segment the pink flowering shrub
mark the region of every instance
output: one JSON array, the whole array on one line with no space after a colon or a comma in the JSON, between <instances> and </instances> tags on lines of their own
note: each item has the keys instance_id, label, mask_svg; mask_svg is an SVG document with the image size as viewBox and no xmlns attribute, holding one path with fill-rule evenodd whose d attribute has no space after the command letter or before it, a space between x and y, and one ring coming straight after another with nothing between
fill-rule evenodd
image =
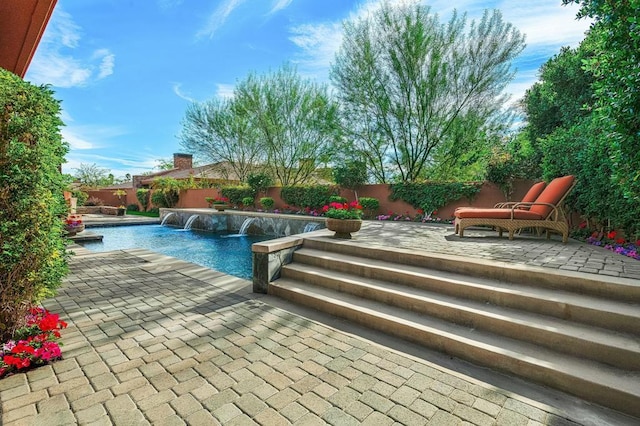
<instances>
[{"instance_id":1,"label":"pink flowering shrub","mask_svg":"<svg viewBox=\"0 0 640 426\"><path fill-rule=\"evenodd\" d=\"M25 326L15 331L14 338L2 344L0 348L0 378L24 370L41 365L61 358L60 345L56 342L61 336L59 330L67 327L67 323L59 319L59 314L51 314L46 309L38 307L31 309L26 318Z\"/></svg>"}]
</instances>

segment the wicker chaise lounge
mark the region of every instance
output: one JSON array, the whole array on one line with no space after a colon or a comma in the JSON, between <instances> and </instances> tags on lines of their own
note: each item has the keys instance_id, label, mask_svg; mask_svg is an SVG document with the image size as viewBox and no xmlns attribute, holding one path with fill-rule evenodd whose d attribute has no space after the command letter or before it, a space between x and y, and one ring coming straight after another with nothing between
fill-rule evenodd
<instances>
[{"instance_id":1,"label":"wicker chaise lounge","mask_svg":"<svg viewBox=\"0 0 640 426\"><path fill-rule=\"evenodd\" d=\"M546 184L543 180L542 182L538 182L534 184L530 188L519 203L530 203L535 202L544 189ZM497 203L493 208L509 208L513 205L519 202L505 202ZM522 206L523 208L528 209L529 207Z\"/></svg>"},{"instance_id":2,"label":"wicker chaise lounge","mask_svg":"<svg viewBox=\"0 0 640 426\"><path fill-rule=\"evenodd\" d=\"M463 237L464 229L470 226L479 225L493 226L497 229L501 238L504 229L509 232L509 240L513 239L515 231L525 228L543 228L547 230L547 238L549 238L549 231L553 230L562 234L563 244L568 241L568 224L561 206L567 195L575 185L575 177L571 175L553 179L533 202L519 202L496 208L485 209L481 208L460 208L455 211L455 233Z\"/></svg>"}]
</instances>

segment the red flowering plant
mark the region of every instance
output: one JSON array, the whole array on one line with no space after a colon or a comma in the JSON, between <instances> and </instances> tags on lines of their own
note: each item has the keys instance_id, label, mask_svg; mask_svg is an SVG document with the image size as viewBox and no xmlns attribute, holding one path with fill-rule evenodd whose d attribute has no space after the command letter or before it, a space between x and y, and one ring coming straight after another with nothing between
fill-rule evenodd
<instances>
[{"instance_id":1,"label":"red flowering plant","mask_svg":"<svg viewBox=\"0 0 640 426\"><path fill-rule=\"evenodd\" d=\"M638 260L640 260L640 239L634 242L628 241L624 237L619 237L616 231L602 232L594 231L586 240L587 243L605 248L606 249L625 256ZM584 229L581 223L580 225L581 229Z\"/></svg>"},{"instance_id":2,"label":"red flowering plant","mask_svg":"<svg viewBox=\"0 0 640 426\"><path fill-rule=\"evenodd\" d=\"M332 202L322 208L323 216L334 219L343 219L341 220L350 219L361 219L362 215L362 211L363 207L356 201L352 201L354 202L348 203Z\"/></svg>"},{"instance_id":3,"label":"red flowering plant","mask_svg":"<svg viewBox=\"0 0 640 426\"><path fill-rule=\"evenodd\" d=\"M222 196L218 196L220 197L205 197L205 200L208 204L210 208L214 205L221 205L228 204L229 202L229 198Z\"/></svg>"},{"instance_id":4,"label":"red flowering plant","mask_svg":"<svg viewBox=\"0 0 640 426\"><path fill-rule=\"evenodd\" d=\"M82 216L77 214L69 214L66 219L65 224L66 222L66 227L67 229L72 228L79 228L83 224L82 220Z\"/></svg>"},{"instance_id":5,"label":"red flowering plant","mask_svg":"<svg viewBox=\"0 0 640 426\"><path fill-rule=\"evenodd\" d=\"M57 314L52 314L44 308L37 307L31 309L26 318L26 323L24 327L18 329L14 334L14 338L2 344L0 348L0 378L16 372L41 365L61 358L60 344L56 342L61 336L59 330L67 327L66 322L62 321Z\"/></svg>"}]
</instances>

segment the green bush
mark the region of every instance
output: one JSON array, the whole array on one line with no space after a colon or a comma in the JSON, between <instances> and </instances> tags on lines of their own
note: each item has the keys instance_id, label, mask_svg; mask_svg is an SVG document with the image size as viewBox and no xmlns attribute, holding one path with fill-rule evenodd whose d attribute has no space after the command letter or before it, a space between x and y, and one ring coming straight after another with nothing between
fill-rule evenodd
<instances>
[{"instance_id":1,"label":"green bush","mask_svg":"<svg viewBox=\"0 0 640 426\"><path fill-rule=\"evenodd\" d=\"M314 185L312 186L286 186L281 188L281 198L289 205L301 208L319 209L330 202L329 200L331 196L336 194L338 188L327 185Z\"/></svg>"},{"instance_id":2,"label":"green bush","mask_svg":"<svg viewBox=\"0 0 640 426\"><path fill-rule=\"evenodd\" d=\"M143 188L141 188L136 190L136 197L139 203L142 206L141 210L145 212L148 208L151 194L149 189Z\"/></svg>"},{"instance_id":3,"label":"green bush","mask_svg":"<svg viewBox=\"0 0 640 426\"><path fill-rule=\"evenodd\" d=\"M253 189L255 193L254 196L262 192L266 192L269 187L273 185L273 180L271 176L265 173L253 173L248 175L247 179L247 183L249 187Z\"/></svg>"},{"instance_id":4,"label":"green bush","mask_svg":"<svg viewBox=\"0 0 640 426\"><path fill-rule=\"evenodd\" d=\"M246 207L252 207L254 204L254 197L244 197L242 200L242 204Z\"/></svg>"},{"instance_id":5,"label":"green bush","mask_svg":"<svg viewBox=\"0 0 640 426\"><path fill-rule=\"evenodd\" d=\"M222 188L221 191L222 196L228 198L230 204L234 205L238 205L242 203L243 198L249 197L254 198L256 194L254 189L250 187L246 186L228 186Z\"/></svg>"},{"instance_id":6,"label":"green bush","mask_svg":"<svg viewBox=\"0 0 640 426\"><path fill-rule=\"evenodd\" d=\"M177 192L169 191L165 192L159 191L154 191L151 196L151 202L154 207L159 208L170 208L174 207L179 199L179 196Z\"/></svg>"},{"instance_id":7,"label":"green bush","mask_svg":"<svg viewBox=\"0 0 640 426\"><path fill-rule=\"evenodd\" d=\"M369 218L373 217L378 210L380 205L378 198L366 197L360 197L358 201L363 208L365 217Z\"/></svg>"},{"instance_id":8,"label":"green bush","mask_svg":"<svg viewBox=\"0 0 640 426\"><path fill-rule=\"evenodd\" d=\"M77 206L83 206L89 197L88 193L79 190L76 190L72 191L72 197L75 197L77 200Z\"/></svg>"},{"instance_id":9,"label":"green bush","mask_svg":"<svg viewBox=\"0 0 640 426\"><path fill-rule=\"evenodd\" d=\"M135 212L139 211L139 207L138 204L128 204L126 208L128 212Z\"/></svg>"},{"instance_id":10,"label":"green bush","mask_svg":"<svg viewBox=\"0 0 640 426\"><path fill-rule=\"evenodd\" d=\"M637 213L640 209L640 201L625 197L623 189L614 179L616 165L613 160L613 150L608 132L604 131L597 120L585 119L568 129L559 128L541 141L544 158L542 166L545 180L549 181L556 177L571 174L576 176L577 184L565 201L565 205L588 219L600 229L623 229L626 235L633 236L640 234L640 218Z\"/></svg>"},{"instance_id":11,"label":"green bush","mask_svg":"<svg viewBox=\"0 0 640 426\"><path fill-rule=\"evenodd\" d=\"M68 184L59 169L68 150L67 144L62 141L60 130L61 125L59 101L53 99L53 92L46 86L35 86L0 68L0 341L6 341L21 324L30 306L53 294L67 272L67 257L63 232L63 222L68 210L63 194Z\"/></svg>"},{"instance_id":12,"label":"green bush","mask_svg":"<svg viewBox=\"0 0 640 426\"><path fill-rule=\"evenodd\" d=\"M329 201L330 203L332 202L343 203L347 202L347 199L341 196L335 195L333 195L329 197Z\"/></svg>"},{"instance_id":13,"label":"green bush","mask_svg":"<svg viewBox=\"0 0 640 426\"><path fill-rule=\"evenodd\" d=\"M151 198L152 204L160 208L172 208L179 202L179 192L182 188L182 184L177 180L173 178L158 178L154 180L152 185L154 190Z\"/></svg>"},{"instance_id":14,"label":"green bush","mask_svg":"<svg viewBox=\"0 0 640 426\"><path fill-rule=\"evenodd\" d=\"M273 207L275 203L274 199L271 197L263 197L261 198L260 199L260 205L266 210L271 210Z\"/></svg>"},{"instance_id":15,"label":"green bush","mask_svg":"<svg viewBox=\"0 0 640 426\"><path fill-rule=\"evenodd\" d=\"M425 213L431 213L446 205L447 203L464 198L472 200L479 191L482 183L448 182L426 182L422 183L400 183L390 185L391 193L390 200L402 200L410 204L415 208L423 209Z\"/></svg>"}]
</instances>

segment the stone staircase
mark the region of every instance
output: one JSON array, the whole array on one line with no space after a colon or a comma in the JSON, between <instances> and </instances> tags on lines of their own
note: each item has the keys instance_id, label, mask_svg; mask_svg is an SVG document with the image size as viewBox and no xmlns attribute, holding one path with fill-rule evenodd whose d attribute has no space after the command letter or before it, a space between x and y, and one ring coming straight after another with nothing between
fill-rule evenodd
<instances>
[{"instance_id":1,"label":"stone staircase","mask_svg":"<svg viewBox=\"0 0 640 426\"><path fill-rule=\"evenodd\" d=\"M308 238L293 257L293 262L283 267L280 278L270 283L269 293L361 324L443 352L447 354L549 386L640 418L640 283L632 280L495 263L423 253L359 246L326 238Z\"/></svg>"}]
</instances>

